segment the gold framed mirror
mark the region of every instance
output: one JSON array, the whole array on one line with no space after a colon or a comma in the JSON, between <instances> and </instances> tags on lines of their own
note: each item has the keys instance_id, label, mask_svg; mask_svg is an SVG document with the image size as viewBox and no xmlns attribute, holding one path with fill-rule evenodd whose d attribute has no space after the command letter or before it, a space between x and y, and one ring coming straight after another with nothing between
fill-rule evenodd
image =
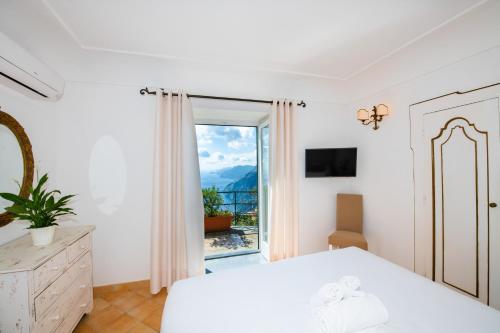
<instances>
[{"instance_id":1,"label":"gold framed mirror","mask_svg":"<svg viewBox=\"0 0 500 333\"><path fill-rule=\"evenodd\" d=\"M23 128L14 117L0 110L0 192L19 193L22 197L27 197L29 188L32 185L34 172L34 163L31 143ZM13 219L12 215L4 210L13 203L0 198L0 227L10 223Z\"/></svg>"}]
</instances>

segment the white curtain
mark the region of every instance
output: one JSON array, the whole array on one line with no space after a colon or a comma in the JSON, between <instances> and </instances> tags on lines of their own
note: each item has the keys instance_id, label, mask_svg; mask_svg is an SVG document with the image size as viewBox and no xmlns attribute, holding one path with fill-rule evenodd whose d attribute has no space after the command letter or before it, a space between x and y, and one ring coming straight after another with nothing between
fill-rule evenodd
<instances>
[{"instance_id":1,"label":"white curtain","mask_svg":"<svg viewBox=\"0 0 500 333\"><path fill-rule=\"evenodd\" d=\"M271 225L269 248L271 262L272 261L280 260L298 255L298 213L297 172L295 128L295 104L285 100L285 101L273 101L270 121L270 227Z\"/></svg>"},{"instance_id":2,"label":"white curtain","mask_svg":"<svg viewBox=\"0 0 500 333\"><path fill-rule=\"evenodd\" d=\"M190 101L184 93L174 97L171 93L163 97L159 91L157 95L155 134L152 217L150 291L155 294L165 287L169 288L175 281L204 273L203 234L203 206L194 120Z\"/></svg>"}]
</instances>

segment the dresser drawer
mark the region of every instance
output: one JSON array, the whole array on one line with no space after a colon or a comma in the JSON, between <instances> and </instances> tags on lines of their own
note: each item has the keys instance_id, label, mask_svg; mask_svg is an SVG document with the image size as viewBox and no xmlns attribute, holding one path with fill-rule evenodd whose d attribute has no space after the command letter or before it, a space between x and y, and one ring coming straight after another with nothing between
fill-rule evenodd
<instances>
[{"instance_id":1,"label":"dresser drawer","mask_svg":"<svg viewBox=\"0 0 500 333\"><path fill-rule=\"evenodd\" d=\"M56 255L41 266L34 270L34 288L36 292L44 288L48 285L65 269L67 257L66 250L63 250Z\"/></svg>"},{"instance_id":2,"label":"dresser drawer","mask_svg":"<svg viewBox=\"0 0 500 333\"><path fill-rule=\"evenodd\" d=\"M62 302L59 304L57 304L51 308L43 319L36 322L34 330L35 333L49 333L54 332L56 328L60 325L64 318L66 304Z\"/></svg>"},{"instance_id":3,"label":"dresser drawer","mask_svg":"<svg viewBox=\"0 0 500 333\"><path fill-rule=\"evenodd\" d=\"M71 262L75 260L77 258L82 254L90 249L90 236L91 235L87 234L84 236L76 241L68 247L68 261Z\"/></svg>"},{"instance_id":4,"label":"dresser drawer","mask_svg":"<svg viewBox=\"0 0 500 333\"><path fill-rule=\"evenodd\" d=\"M90 272L84 272L86 273L78 277L64 292L62 296L55 301L41 318L35 322L35 333L50 333L55 331L58 326L65 320L66 321L71 315L73 311L82 311L87 308L88 305L91 301L91 279Z\"/></svg>"},{"instance_id":5,"label":"dresser drawer","mask_svg":"<svg viewBox=\"0 0 500 333\"><path fill-rule=\"evenodd\" d=\"M71 285L81 275L90 276L91 257L89 253L88 253L76 262L54 282L35 298L35 315L37 320L39 319L54 301L58 299Z\"/></svg>"},{"instance_id":6,"label":"dresser drawer","mask_svg":"<svg viewBox=\"0 0 500 333\"><path fill-rule=\"evenodd\" d=\"M80 298L76 301L75 305L66 316L64 320L61 324L56 330L56 333L67 333L71 332L84 314L91 301L92 303L91 297L91 293L87 292L80 296Z\"/></svg>"}]
</instances>

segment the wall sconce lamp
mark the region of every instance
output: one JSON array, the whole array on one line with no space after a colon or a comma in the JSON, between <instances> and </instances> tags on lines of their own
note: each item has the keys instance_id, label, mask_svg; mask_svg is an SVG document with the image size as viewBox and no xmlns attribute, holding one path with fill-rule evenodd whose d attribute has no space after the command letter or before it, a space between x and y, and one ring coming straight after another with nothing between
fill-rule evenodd
<instances>
[{"instance_id":1,"label":"wall sconce lamp","mask_svg":"<svg viewBox=\"0 0 500 333\"><path fill-rule=\"evenodd\" d=\"M382 121L383 117L389 115L389 107L384 104L380 104L372 107L374 108L370 111L365 109L361 109L357 111L357 119L360 120L363 125L368 125L372 123L374 124L373 129L377 130L379 127L378 123Z\"/></svg>"}]
</instances>

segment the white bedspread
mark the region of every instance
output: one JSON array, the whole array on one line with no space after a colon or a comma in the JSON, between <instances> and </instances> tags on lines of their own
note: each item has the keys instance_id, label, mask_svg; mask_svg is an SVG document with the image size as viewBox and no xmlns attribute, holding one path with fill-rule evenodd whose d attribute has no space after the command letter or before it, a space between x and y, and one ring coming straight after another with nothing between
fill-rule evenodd
<instances>
[{"instance_id":1,"label":"white bedspread","mask_svg":"<svg viewBox=\"0 0 500 333\"><path fill-rule=\"evenodd\" d=\"M389 313L390 321L377 332L436 332L443 333L500 332L500 312L367 252L356 248L323 252L274 263L224 271L175 283L168 296L163 314L162 333L312 333L317 332L309 307L310 297L325 283L338 280L342 275L354 275L361 278L363 289L379 297L385 305Z\"/></svg>"}]
</instances>

